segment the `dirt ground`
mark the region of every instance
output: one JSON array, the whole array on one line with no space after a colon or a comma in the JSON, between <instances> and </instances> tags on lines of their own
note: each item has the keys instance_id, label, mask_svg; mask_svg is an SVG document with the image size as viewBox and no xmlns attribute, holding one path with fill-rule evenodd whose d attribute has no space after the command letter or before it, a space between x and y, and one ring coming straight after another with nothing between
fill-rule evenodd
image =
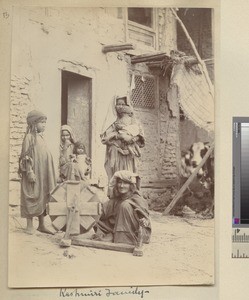
<instances>
[{"instance_id":1,"label":"dirt ground","mask_svg":"<svg viewBox=\"0 0 249 300\"><path fill-rule=\"evenodd\" d=\"M151 212L152 226L152 236L150 244L144 246L144 257L135 257L128 253L75 246L66 249L59 247L59 242L65 233L59 232L52 236L36 231L34 235L25 234L25 219L21 219L19 213L19 206L11 205L9 212L9 285L13 287L37 287L100 286L169 285L179 285L212 284L214 280L214 219L202 219L195 216L188 217L164 216L156 212ZM45 222L50 223L48 215ZM38 221L35 219L35 227Z\"/></svg>"}]
</instances>

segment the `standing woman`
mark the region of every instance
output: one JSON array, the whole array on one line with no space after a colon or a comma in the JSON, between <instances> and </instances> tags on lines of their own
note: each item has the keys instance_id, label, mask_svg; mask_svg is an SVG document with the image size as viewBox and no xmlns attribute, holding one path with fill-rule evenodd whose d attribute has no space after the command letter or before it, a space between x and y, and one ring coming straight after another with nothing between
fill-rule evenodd
<instances>
[{"instance_id":1,"label":"standing woman","mask_svg":"<svg viewBox=\"0 0 249 300\"><path fill-rule=\"evenodd\" d=\"M27 116L27 129L22 146L22 150L19 161L19 171L21 178L21 217L26 218L27 220L27 224L26 233L33 234L35 230L33 226L33 217L38 217L39 221L38 231L46 233L53 234L44 224L44 220L46 205L49 201L50 193L56 185L54 166L52 157L47 147L43 137L43 133L45 129L47 117L42 112L36 110L30 111Z\"/></svg>"},{"instance_id":2,"label":"standing woman","mask_svg":"<svg viewBox=\"0 0 249 300\"><path fill-rule=\"evenodd\" d=\"M61 128L61 134L60 153L60 157L59 161L60 167L60 181L69 180L74 180L74 171L72 159L74 155L73 153L74 151L74 146L76 142L72 128L68 125L62 125Z\"/></svg>"},{"instance_id":3,"label":"standing woman","mask_svg":"<svg viewBox=\"0 0 249 300\"><path fill-rule=\"evenodd\" d=\"M132 121L133 125L137 125L139 128L137 136L130 136L129 140L124 141L124 140L120 138L119 130L121 125L125 125L127 124L122 124L126 113L127 107L130 107L127 102L127 97L117 97L115 100L115 109L117 117L116 121L108 128L106 130L101 136L101 142L106 145L105 169L109 180L111 179L116 171L124 170L128 170L132 172L137 172L137 160L141 154L137 153L131 154L127 149L127 145L131 145L136 143L138 147L142 148L145 144L144 134L142 128L135 118L133 116Z\"/></svg>"}]
</instances>

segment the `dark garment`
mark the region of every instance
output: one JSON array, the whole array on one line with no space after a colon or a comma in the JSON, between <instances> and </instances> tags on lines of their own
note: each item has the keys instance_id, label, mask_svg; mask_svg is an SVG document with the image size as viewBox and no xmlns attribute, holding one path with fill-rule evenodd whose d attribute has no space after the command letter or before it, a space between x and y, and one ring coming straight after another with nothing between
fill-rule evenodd
<instances>
[{"instance_id":1,"label":"dark garment","mask_svg":"<svg viewBox=\"0 0 249 300\"><path fill-rule=\"evenodd\" d=\"M138 239L138 234L139 224L138 219L145 218L148 222L148 226L143 227L143 243L149 243L151 232L151 228L147 203L138 193L134 193L130 198L123 200L116 198L117 199L112 199L107 202L103 204L103 212L97 225L97 235L101 236L101 233L104 241L106 236L111 237L110 241L117 243L124 243L128 244L137 245Z\"/></svg>"},{"instance_id":2,"label":"dark garment","mask_svg":"<svg viewBox=\"0 0 249 300\"><path fill-rule=\"evenodd\" d=\"M54 168L53 161L52 157L48 149L42 136L39 134L34 135L29 132L24 139L22 147L22 153L20 163L22 165L21 172L22 177L21 180L21 217L28 218L41 215L44 213L45 209L50 197L50 193L54 188L56 184ZM30 183L28 179L28 174L27 174L29 170L33 171L37 182Z\"/></svg>"}]
</instances>

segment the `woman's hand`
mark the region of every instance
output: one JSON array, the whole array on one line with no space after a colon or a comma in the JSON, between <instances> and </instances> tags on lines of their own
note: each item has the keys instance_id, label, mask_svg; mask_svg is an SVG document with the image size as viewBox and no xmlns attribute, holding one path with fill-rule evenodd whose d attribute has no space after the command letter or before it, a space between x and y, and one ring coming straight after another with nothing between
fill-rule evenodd
<instances>
[{"instance_id":1,"label":"woman's hand","mask_svg":"<svg viewBox=\"0 0 249 300\"><path fill-rule=\"evenodd\" d=\"M66 140L63 145L65 147L63 148L67 148L71 145L71 141L70 140Z\"/></svg>"},{"instance_id":2,"label":"woman's hand","mask_svg":"<svg viewBox=\"0 0 249 300\"><path fill-rule=\"evenodd\" d=\"M62 156L60 159L60 166L64 165L64 163L65 165L67 161L65 157Z\"/></svg>"},{"instance_id":3,"label":"woman's hand","mask_svg":"<svg viewBox=\"0 0 249 300\"><path fill-rule=\"evenodd\" d=\"M77 162L76 155L74 154L70 154L69 157L71 162Z\"/></svg>"},{"instance_id":4,"label":"woman's hand","mask_svg":"<svg viewBox=\"0 0 249 300\"><path fill-rule=\"evenodd\" d=\"M33 171L28 171L27 174L28 182L31 183L35 183L36 181L36 177Z\"/></svg>"},{"instance_id":5,"label":"woman's hand","mask_svg":"<svg viewBox=\"0 0 249 300\"><path fill-rule=\"evenodd\" d=\"M149 223L149 222L146 218L143 218L139 219L139 225L143 227L148 227Z\"/></svg>"}]
</instances>

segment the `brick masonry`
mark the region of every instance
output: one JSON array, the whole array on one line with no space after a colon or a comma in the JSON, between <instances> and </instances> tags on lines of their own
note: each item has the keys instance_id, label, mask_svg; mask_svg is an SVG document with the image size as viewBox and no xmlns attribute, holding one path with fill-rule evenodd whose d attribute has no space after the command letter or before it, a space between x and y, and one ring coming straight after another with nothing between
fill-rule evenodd
<instances>
[{"instance_id":1,"label":"brick masonry","mask_svg":"<svg viewBox=\"0 0 249 300\"><path fill-rule=\"evenodd\" d=\"M21 152L22 141L25 133L27 125L26 120L27 113L34 108L29 95L30 91L29 90L30 83L30 79L26 78L27 77L20 78L14 75L11 80L11 87L10 110L10 159L9 157L10 163L9 169L10 173L10 180L15 180L19 178L18 173L18 164L19 156Z\"/></svg>"}]
</instances>

